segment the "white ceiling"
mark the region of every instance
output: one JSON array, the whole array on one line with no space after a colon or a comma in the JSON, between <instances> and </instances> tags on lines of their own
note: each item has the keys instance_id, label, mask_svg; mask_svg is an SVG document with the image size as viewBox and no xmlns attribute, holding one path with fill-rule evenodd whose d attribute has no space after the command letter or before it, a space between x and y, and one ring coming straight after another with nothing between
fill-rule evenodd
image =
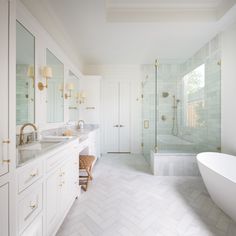
<instances>
[{"instance_id":1,"label":"white ceiling","mask_svg":"<svg viewBox=\"0 0 236 236\"><path fill-rule=\"evenodd\" d=\"M176 60L184 60L192 55L201 47L223 29L230 24L236 21L236 1L230 0L120 0L40 0L22 0L32 13L52 35L56 40L61 41L63 37L69 38L70 43L81 58L85 64L141 64L152 63L155 58ZM38 10L43 8L47 9L48 15L48 19L45 13ZM56 30L61 32L60 37L56 34ZM53 20L56 25L61 27L53 27Z\"/></svg>"}]
</instances>

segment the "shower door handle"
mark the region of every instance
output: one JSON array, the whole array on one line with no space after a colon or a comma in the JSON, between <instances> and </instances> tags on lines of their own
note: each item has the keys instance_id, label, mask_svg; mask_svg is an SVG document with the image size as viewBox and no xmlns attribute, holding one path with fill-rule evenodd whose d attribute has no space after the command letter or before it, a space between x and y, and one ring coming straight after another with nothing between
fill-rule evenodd
<instances>
[{"instance_id":1,"label":"shower door handle","mask_svg":"<svg viewBox=\"0 0 236 236\"><path fill-rule=\"evenodd\" d=\"M121 128L126 126L123 125L118 126L121 127Z\"/></svg>"},{"instance_id":2,"label":"shower door handle","mask_svg":"<svg viewBox=\"0 0 236 236\"><path fill-rule=\"evenodd\" d=\"M114 127L118 128L119 126L120 125L115 125L112 127Z\"/></svg>"}]
</instances>

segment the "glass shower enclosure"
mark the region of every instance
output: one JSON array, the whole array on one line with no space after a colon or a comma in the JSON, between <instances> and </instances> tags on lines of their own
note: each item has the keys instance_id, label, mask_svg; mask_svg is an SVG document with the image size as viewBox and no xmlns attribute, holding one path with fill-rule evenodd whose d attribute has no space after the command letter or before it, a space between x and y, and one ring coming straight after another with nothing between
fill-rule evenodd
<instances>
[{"instance_id":1,"label":"glass shower enclosure","mask_svg":"<svg viewBox=\"0 0 236 236\"><path fill-rule=\"evenodd\" d=\"M150 149L157 153L186 153L197 153L205 151L221 151L220 125L221 121L221 73L220 50L218 44L218 37L204 47L187 61L178 63L171 61L163 63L161 62L150 65L144 65L142 69L143 73L142 90L142 149L145 157L150 156Z\"/></svg>"}]
</instances>

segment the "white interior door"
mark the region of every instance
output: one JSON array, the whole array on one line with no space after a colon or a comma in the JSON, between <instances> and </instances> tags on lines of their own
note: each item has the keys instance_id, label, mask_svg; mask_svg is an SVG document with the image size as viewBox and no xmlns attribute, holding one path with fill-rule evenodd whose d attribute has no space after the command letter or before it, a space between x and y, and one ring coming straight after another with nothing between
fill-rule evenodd
<instances>
[{"instance_id":1,"label":"white interior door","mask_svg":"<svg viewBox=\"0 0 236 236\"><path fill-rule=\"evenodd\" d=\"M105 137L104 138L105 152L130 152L130 83L124 82L107 82L104 86L103 97L103 101L104 107L103 111L104 123L104 133Z\"/></svg>"},{"instance_id":2,"label":"white interior door","mask_svg":"<svg viewBox=\"0 0 236 236\"><path fill-rule=\"evenodd\" d=\"M130 152L130 83L128 82L120 82L119 85L119 132L119 152Z\"/></svg>"},{"instance_id":3,"label":"white interior door","mask_svg":"<svg viewBox=\"0 0 236 236\"><path fill-rule=\"evenodd\" d=\"M8 159L8 145L9 144L2 142L7 140L8 138L8 1L6 0L1 0L0 3L0 27L1 31L0 42L0 79L1 83L0 90L0 105L1 109L0 124L0 176L7 173L8 171L8 164L2 161Z\"/></svg>"},{"instance_id":4,"label":"white interior door","mask_svg":"<svg viewBox=\"0 0 236 236\"><path fill-rule=\"evenodd\" d=\"M0 234L1 236L5 236L9 235L9 227L8 229L9 221L8 223L9 216L8 211L9 213L8 204L9 206L8 197L8 193L9 189L8 188L8 184L4 184L6 185L0 186L0 220Z\"/></svg>"},{"instance_id":5,"label":"white interior door","mask_svg":"<svg viewBox=\"0 0 236 236\"><path fill-rule=\"evenodd\" d=\"M103 99L103 124L104 140L105 152L119 152L119 100L119 96L118 83L111 82L107 82L104 84Z\"/></svg>"}]
</instances>

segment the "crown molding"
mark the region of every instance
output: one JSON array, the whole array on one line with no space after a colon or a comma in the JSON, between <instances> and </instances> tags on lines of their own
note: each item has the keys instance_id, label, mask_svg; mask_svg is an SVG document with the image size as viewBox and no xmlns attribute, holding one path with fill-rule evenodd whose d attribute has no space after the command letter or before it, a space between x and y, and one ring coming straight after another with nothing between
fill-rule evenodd
<instances>
[{"instance_id":1,"label":"crown molding","mask_svg":"<svg viewBox=\"0 0 236 236\"><path fill-rule=\"evenodd\" d=\"M139 0L130 1L112 0L106 0L106 13L107 21L114 22L213 22L217 21L224 16L227 11L236 4L236 0L208 0L190 1L184 0L180 1L172 0L166 1L160 0L155 2L150 0L143 1Z\"/></svg>"}]
</instances>

